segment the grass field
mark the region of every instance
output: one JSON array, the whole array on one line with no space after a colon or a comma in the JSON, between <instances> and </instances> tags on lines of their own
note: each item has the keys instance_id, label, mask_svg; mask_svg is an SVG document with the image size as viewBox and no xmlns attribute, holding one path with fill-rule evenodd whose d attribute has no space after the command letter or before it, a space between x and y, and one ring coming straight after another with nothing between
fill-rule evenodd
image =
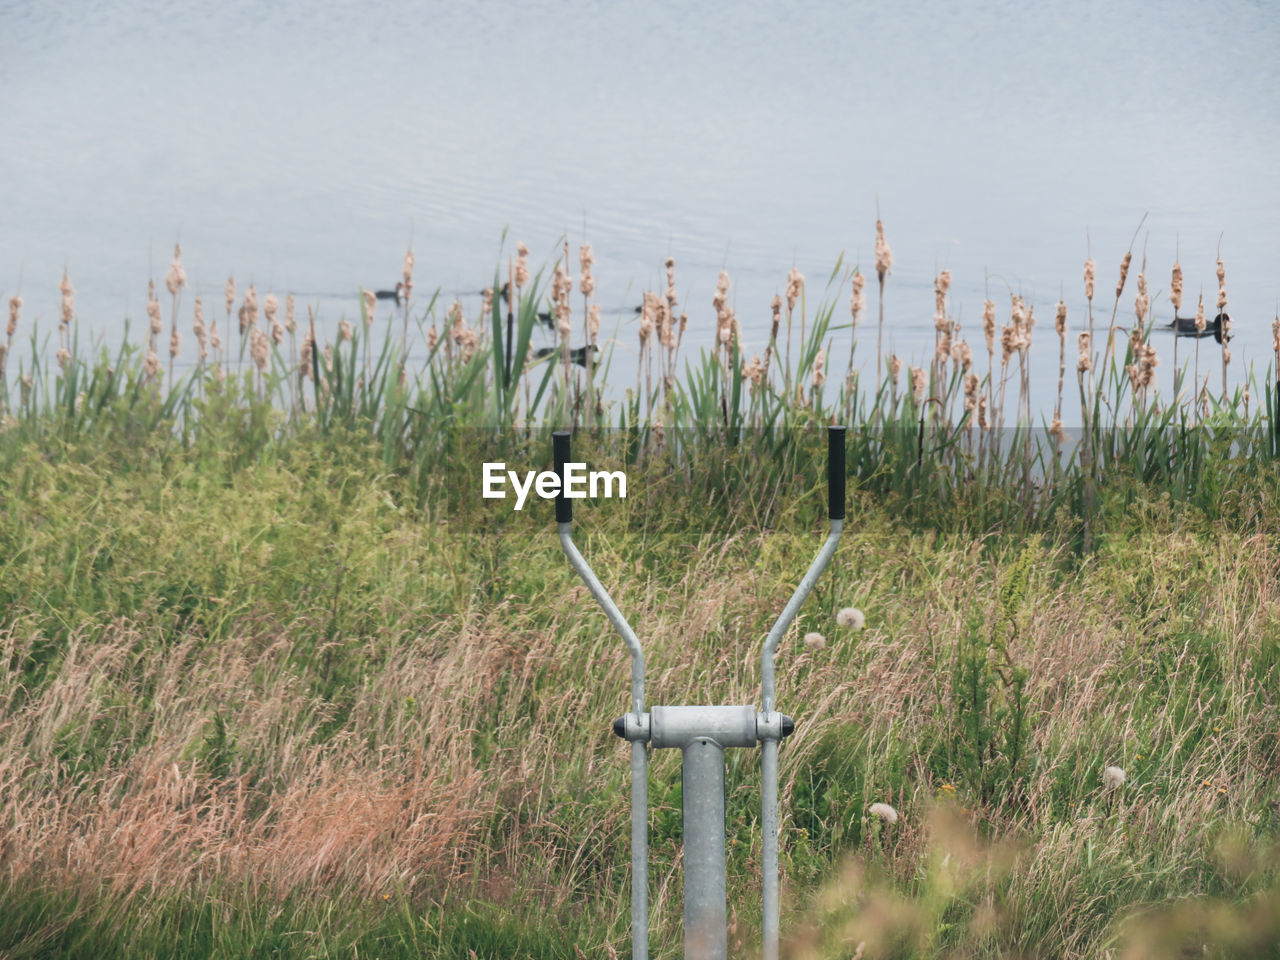
<instances>
[{"instance_id":1,"label":"grass field","mask_svg":"<svg viewBox=\"0 0 1280 960\"><path fill-rule=\"evenodd\" d=\"M776 392L734 373L741 358L705 355L675 382L608 410L612 430L594 430L589 375L551 365L503 384L501 332L402 379L392 336L380 359L339 343L327 366L313 341L309 381L279 356L242 374L209 367L165 390L143 351L68 360L31 378L0 430L0 748L0 955L7 957L589 957L629 955L627 749L609 726L629 706L626 652L563 559L546 503L517 514L478 500L480 459L546 466L546 429L528 424L525 383L546 423L578 421L585 456L626 467L634 497L579 508L576 539L646 645L650 703L759 702L759 643L822 539L824 503L818 425L850 421L850 503L843 543L777 654L779 707L798 721L781 750L784 953L794 957L1120 957L1273 955L1280 938L1280 484L1268 407L1220 396L1207 419L1198 405L1139 403L1114 379L1129 419L1103 421L1069 459L1027 421L982 435L907 394L794 395L805 361ZM731 954L751 957L759 936L758 755L733 750L728 767ZM655 752L650 784L652 942L656 958L680 955L679 758ZM865 613L864 629L839 626L845 607Z\"/></svg>"}]
</instances>

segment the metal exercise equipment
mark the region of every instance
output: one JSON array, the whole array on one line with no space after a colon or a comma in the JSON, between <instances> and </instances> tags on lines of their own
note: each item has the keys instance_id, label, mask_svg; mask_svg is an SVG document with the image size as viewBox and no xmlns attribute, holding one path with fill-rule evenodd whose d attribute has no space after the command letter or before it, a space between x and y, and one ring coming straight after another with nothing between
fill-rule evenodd
<instances>
[{"instance_id":1,"label":"metal exercise equipment","mask_svg":"<svg viewBox=\"0 0 1280 960\"><path fill-rule=\"evenodd\" d=\"M749 705L693 705L644 707L645 658L639 639L574 544L571 533L572 505L564 494L565 463L570 462L570 432L553 433L554 468L562 483L555 510L560 541L567 557L625 643L631 655L631 711L613 722L613 732L631 743L632 959L648 960L647 837L647 748L679 748L683 754L684 930L685 960L725 960L727 948L725 833L725 749L762 746L763 921L763 960L777 960L779 947L778 802L778 749L780 741L794 731L794 721L775 710L774 655L777 645L835 552L843 525L845 493L845 426L828 427L828 481L829 535L764 641L761 654L762 702L760 709Z\"/></svg>"}]
</instances>

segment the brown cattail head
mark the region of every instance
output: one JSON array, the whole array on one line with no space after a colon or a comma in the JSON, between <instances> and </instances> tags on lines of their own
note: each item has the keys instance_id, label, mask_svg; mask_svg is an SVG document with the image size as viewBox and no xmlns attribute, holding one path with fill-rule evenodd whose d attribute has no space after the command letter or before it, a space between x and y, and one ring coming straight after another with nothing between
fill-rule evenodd
<instances>
[{"instance_id":1,"label":"brown cattail head","mask_svg":"<svg viewBox=\"0 0 1280 960\"><path fill-rule=\"evenodd\" d=\"M376 308L376 293L362 287L361 292L363 308L363 317L366 328L370 327L374 319Z\"/></svg>"},{"instance_id":2,"label":"brown cattail head","mask_svg":"<svg viewBox=\"0 0 1280 960\"><path fill-rule=\"evenodd\" d=\"M250 333L250 351L253 361L258 368L260 372L265 372L269 360L270 350L268 337L254 325Z\"/></svg>"},{"instance_id":3,"label":"brown cattail head","mask_svg":"<svg viewBox=\"0 0 1280 960\"><path fill-rule=\"evenodd\" d=\"M71 363L71 353L64 347L59 347L56 353L56 361L65 374L69 368Z\"/></svg>"},{"instance_id":4,"label":"brown cattail head","mask_svg":"<svg viewBox=\"0 0 1280 960\"><path fill-rule=\"evenodd\" d=\"M515 267L515 274L514 278L517 289L522 289L529 281L528 259L529 251L527 246L522 242L517 242L517 257Z\"/></svg>"},{"instance_id":5,"label":"brown cattail head","mask_svg":"<svg viewBox=\"0 0 1280 960\"><path fill-rule=\"evenodd\" d=\"M236 293L236 286L233 276L229 275L224 286L225 309L228 317L229 317L235 301Z\"/></svg>"},{"instance_id":6,"label":"brown cattail head","mask_svg":"<svg viewBox=\"0 0 1280 960\"><path fill-rule=\"evenodd\" d=\"M1183 272L1179 262L1175 262L1172 269L1170 292L1170 300L1175 312L1175 317L1182 304L1183 288Z\"/></svg>"},{"instance_id":7,"label":"brown cattail head","mask_svg":"<svg viewBox=\"0 0 1280 960\"><path fill-rule=\"evenodd\" d=\"M149 281L146 311L149 321L150 333L154 336L160 335L163 330L163 325L160 306L155 296L155 288L154 281Z\"/></svg>"},{"instance_id":8,"label":"brown cattail head","mask_svg":"<svg viewBox=\"0 0 1280 960\"><path fill-rule=\"evenodd\" d=\"M1217 277L1219 284L1219 290L1217 300L1217 308L1220 313L1228 303L1225 282L1225 269L1222 259L1217 259Z\"/></svg>"},{"instance_id":9,"label":"brown cattail head","mask_svg":"<svg viewBox=\"0 0 1280 960\"><path fill-rule=\"evenodd\" d=\"M891 273L893 262L893 255L891 249L884 236L883 222L877 219L876 226L875 260L879 283L883 284L885 277Z\"/></svg>"},{"instance_id":10,"label":"brown cattail head","mask_svg":"<svg viewBox=\"0 0 1280 960\"><path fill-rule=\"evenodd\" d=\"M1056 306L1055 321L1055 331L1058 335L1061 341L1065 342L1067 326L1067 308L1065 302L1060 300Z\"/></svg>"},{"instance_id":11,"label":"brown cattail head","mask_svg":"<svg viewBox=\"0 0 1280 960\"><path fill-rule=\"evenodd\" d=\"M415 261L414 255L411 246L406 252L403 263L402 273L403 291L404 298L407 300L413 288L413 273Z\"/></svg>"},{"instance_id":12,"label":"brown cattail head","mask_svg":"<svg viewBox=\"0 0 1280 960\"><path fill-rule=\"evenodd\" d=\"M1199 297L1197 311L1195 318L1195 328L1198 333L1202 333L1206 328L1207 324L1205 315L1205 311L1202 293Z\"/></svg>"},{"instance_id":13,"label":"brown cattail head","mask_svg":"<svg viewBox=\"0 0 1280 960\"><path fill-rule=\"evenodd\" d=\"M927 384L927 377L924 369L917 367L910 367L910 374L911 386L915 402L919 405L923 400Z\"/></svg>"},{"instance_id":14,"label":"brown cattail head","mask_svg":"<svg viewBox=\"0 0 1280 960\"><path fill-rule=\"evenodd\" d=\"M899 383L902 366L902 360L896 355L892 355L890 361L890 369L892 381L895 386Z\"/></svg>"},{"instance_id":15,"label":"brown cattail head","mask_svg":"<svg viewBox=\"0 0 1280 960\"><path fill-rule=\"evenodd\" d=\"M279 306L278 299L273 293L269 293L264 300L263 309L266 320L268 324L275 325Z\"/></svg>"},{"instance_id":16,"label":"brown cattail head","mask_svg":"<svg viewBox=\"0 0 1280 960\"><path fill-rule=\"evenodd\" d=\"M1118 298L1122 295L1132 258L1132 251L1125 253L1120 269L1120 273L1116 289L1116 297Z\"/></svg>"},{"instance_id":17,"label":"brown cattail head","mask_svg":"<svg viewBox=\"0 0 1280 960\"><path fill-rule=\"evenodd\" d=\"M6 332L8 337L12 338L16 331L19 322L21 309L23 304L23 300L20 296L14 295L9 299L9 317Z\"/></svg>"},{"instance_id":18,"label":"brown cattail head","mask_svg":"<svg viewBox=\"0 0 1280 960\"><path fill-rule=\"evenodd\" d=\"M804 276L793 266L789 272L787 279L786 294L788 312L793 310L796 302L803 292L805 280Z\"/></svg>"},{"instance_id":19,"label":"brown cattail head","mask_svg":"<svg viewBox=\"0 0 1280 960\"><path fill-rule=\"evenodd\" d=\"M814 361L813 366L812 384L814 388L820 387L826 382L825 371L825 350L820 348Z\"/></svg>"},{"instance_id":20,"label":"brown cattail head","mask_svg":"<svg viewBox=\"0 0 1280 960\"><path fill-rule=\"evenodd\" d=\"M1060 416L1055 415L1049 429L1049 434L1055 441L1060 448L1065 439L1065 433Z\"/></svg>"},{"instance_id":21,"label":"brown cattail head","mask_svg":"<svg viewBox=\"0 0 1280 960\"><path fill-rule=\"evenodd\" d=\"M1139 325L1144 323L1150 303L1148 293L1147 283L1144 272L1140 271L1137 278L1137 287L1138 291L1135 301L1135 314Z\"/></svg>"},{"instance_id":22,"label":"brown cattail head","mask_svg":"<svg viewBox=\"0 0 1280 960\"><path fill-rule=\"evenodd\" d=\"M181 246L175 243L173 259L166 274L165 281L166 287L171 295L175 295L187 285L187 278L181 260Z\"/></svg>"},{"instance_id":23,"label":"brown cattail head","mask_svg":"<svg viewBox=\"0 0 1280 960\"><path fill-rule=\"evenodd\" d=\"M743 362L742 373L743 378L749 381L753 392L759 387L762 382L764 372L764 368L760 357L756 356L749 363Z\"/></svg>"},{"instance_id":24,"label":"brown cattail head","mask_svg":"<svg viewBox=\"0 0 1280 960\"><path fill-rule=\"evenodd\" d=\"M1087 332L1082 332L1078 338L1078 346L1079 354L1077 364L1077 372L1082 373L1091 370L1092 366L1091 353L1091 335Z\"/></svg>"},{"instance_id":25,"label":"brown cattail head","mask_svg":"<svg viewBox=\"0 0 1280 960\"><path fill-rule=\"evenodd\" d=\"M210 345L213 350L217 351L221 349L222 343L216 320L213 320L210 325Z\"/></svg>"},{"instance_id":26,"label":"brown cattail head","mask_svg":"<svg viewBox=\"0 0 1280 960\"><path fill-rule=\"evenodd\" d=\"M176 358L179 354L181 341L179 332L175 323L171 328L171 333L169 347L169 355L171 360Z\"/></svg>"},{"instance_id":27,"label":"brown cattail head","mask_svg":"<svg viewBox=\"0 0 1280 960\"><path fill-rule=\"evenodd\" d=\"M771 309L772 313L771 324L771 339L776 339L780 326L782 301L780 296L775 294L771 301Z\"/></svg>"},{"instance_id":28,"label":"brown cattail head","mask_svg":"<svg viewBox=\"0 0 1280 960\"><path fill-rule=\"evenodd\" d=\"M580 260L581 276L579 287L581 294L587 297L591 296L595 288L595 282L590 270L594 263L594 256L590 244L581 244L580 249Z\"/></svg>"},{"instance_id":29,"label":"brown cattail head","mask_svg":"<svg viewBox=\"0 0 1280 960\"><path fill-rule=\"evenodd\" d=\"M588 312L588 322L590 341L593 343L597 341L599 333L601 314L601 309L599 303L593 303Z\"/></svg>"},{"instance_id":30,"label":"brown cattail head","mask_svg":"<svg viewBox=\"0 0 1280 960\"><path fill-rule=\"evenodd\" d=\"M285 326L289 333L294 333L296 329L295 310L295 300L292 294L286 296L285 322Z\"/></svg>"},{"instance_id":31,"label":"brown cattail head","mask_svg":"<svg viewBox=\"0 0 1280 960\"><path fill-rule=\"evenodd\" d=\"M74 297L75 291L70 282L65 268L60 285L61 298L60 325L65 328L71 325L74 315Z\"/></svg>"},{"instance_id":32,"label":"brown cattail head","mask_svg":"<svg viewBox=\"0 0 1280 960\"><path fill-rule=\"evenodd\" d=\"M193 331L197 341L201 360L206 359L208 354L208 332L204 323L202 298L198 295L194 301Z\"/></svg>"},{"instance_id":33,"label":"brown cattail head","mask_svg":"<svg viewBox=\"0 0 1280 960\"><path fill-rule=\"evenodd\" d=\"M988 299L984 301L983 320L983 326L985 341L989 354L993 352L994 348L996 308L994 302Z\"/></svg>"},{"instance_id":34,"label":"brown cattail head","mask_svg":"<svg viewBox=\"0 0 1280 960\"><path fill-rule=\"evenodd\" d=\"M354 333L351 323L344 318L340 322L340 341L352 342Z\"/></svg>"},{"instance_id":35,"label":"brown cattail head","mask_svg":"<svg viewBox=\"0 0 1280 960\"><path fill-rule=\"evenodd\" d=\"M1087 259L1084 265L1084 279L1085 293L1087 300L1091 301L1093 299L1096 273L1096 265L1094 259Z\"/></svg>"},{"instance_id":36,"label":"brown cattail head","mask_svg":"<svg viewBox=\"0 0 1280 960\"><path fill-rule=\"evenodd\" d=\"M978 424L979 428L984 430L988 428L989 424L987 412L987 396L983 394L979 396L977 405L978 415Z\"/></svg>"},{"instance_id":37,"label":"brown cattail head","mask_svg":"<svg viewBox=\"0 0 1280 960\"><path fill-rule=\"evenodd\" d=\"M144 374L149 378L155 377L160 372L160 364L158 356L153 348L149 347L147 353L143 366Z\"/></svg>"},{"instance_id":38,"label":"brown cattail head","mask_svg":"<svg viewBox=\"0 0 1280 960\"><path fill-rule=\"evenodd\" d=\"M961 340L956 352L955 357L959 362L962 370L967 372L971 367L973 358L972 351L969 344L965 340Z\"/></svg>"},{"instance_id":39,"label":"brown cattail head","mask_svg":"<svg viewBox=\"0 0 1280 960\"><path fill-rule=\"evenodd\" d=\"M852 290L850 302L850 307L853 323L857 323L859 316L866 308L866 304L864 294L865 276L856 270L852 278Z\"/></svg>"}]
</instances>

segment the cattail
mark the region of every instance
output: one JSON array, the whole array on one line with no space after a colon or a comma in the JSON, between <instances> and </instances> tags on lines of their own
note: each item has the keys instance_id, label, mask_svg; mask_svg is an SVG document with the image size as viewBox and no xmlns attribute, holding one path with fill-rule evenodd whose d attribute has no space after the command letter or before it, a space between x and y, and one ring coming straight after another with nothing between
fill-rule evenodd
<instances>
[{"instance_id":1,"label":"cattail","mask_svg":"<svg viewBox=\"0 0 1280 960\"><path fill-rule=\"evenodd\" d=\"M1217 308L1219 312L1223 311L1228 302L1225 284L1225 271L1223 261L1220 259L1217 260L1217 276L1219 283L1219 289L1217 301Z\"/></svg>"},{"instance_id":2,"label":"cattail","mask_svg":"<svg viewBox=\"0 0 1280 960\"><path fill-rule=\"evenodd\" d=\"M1170 293L1170 300L1175 312L1175 318L1182 305L1183 285L1183 272L1179 262L1174 263L1172 270Z\"/></svg>"},{"instance_id":3,"label":"cattail","mask_svg":"<svg viewBox=\"0 0 1280 960\"><path fill-rule=\"evenodd\" d=\"M226 312L227 316L229 317L233 308L236 295L236 286L233 276L229 275L224 286L224 293Z\"/></svg>"},{"instance_id":4,"label":"cattail","mask_svg":"<svg viewBox=\"0 0 1280 960\"><path fill-rule=\"evenodd\" d=\"M187 285L187 278L181 260L181 246L175 243L173 259L166 274L165 281L166 288L171 295L176 296L180 290Z\"/></svg>"},{"instance_id":5,"label":"cattail","mask_svg":"<svg viewBox=\"0 0 1280 960\"><path fill-rule=\"evenodd\" d=\"M1103 771L1103 781L1104 791L1111 792L1122 786L1125 782L1127 778L1124 770L1117 766L1106 766Z\"/></svg>"},{"instance_id":6,"label":"cattail","mask_svg":"<svg viewBox=\"0 0 1280 960\"><path fill-rule=\"evenodd\" d=\"M198 295L194 301L193 331L199 345L201 360L207 356L207 346L208 334L204 323L202 298Z\"/></svg>"},{"instance_id":7,"label":"cattail","mask_svg":"<svg viewBox=\"0 0 1280 960\"><path fill-rule=\"evenodd\" d=\"M780 327L782 302L781 297L775 294L771 301L771 309L772 313L771 324L771 339L776 339Z\"/></svg>"},{"instance_id":8,"label":"cattail","mask_svg":"<svg viewBox=\"0 0 1280 960\"><path fill-rule=\"evenodd\" d=\"M983 319L983 325L984 335L988 353L993 353L994 346L996 308L994 302L989 300L984 300Z\"/></svg>"},{"instance_id":9,"label":"cattail","mask_svg":"<svg viewBox=\"0 0 1280 960\"><path fill-rule=\"evenodd\" d=\"M157 336L162 333L163 325L160 306L155 296L154 281L149 281L146 311L150 324L150 332L152 336Z\"/></svg>"},{"instance_id":10,"label":"cattail","mask_svg":"<svg viewBox=\"0 0 1280 960\"><path fill-rule=\"evenodd\" d=\"M1197 311L1195 319L1195 328L1197 333L1201 333L1205 330L1207 325L1202 293L1199 297Z\"/></svg>"},{"instance_id":11,"label":"cattail","mask_svg":"<svg viewBox=\"0 0 1280 960\"><path fill-rule=\"evenodd\" d=\"M221 350L222 342L218 329L216 320L212 320L210 326L210 345L215 352Z\"/></svg>"},{"instance_id":12,"label":"cattail","mask_svg":"<svg viewBox=\"0 0 1280 960\"><path fill-rule=\"evenodd\" d=\"M653 331L655 319L655 307L656 296L647 290L643 295L641 309L639 329L638 333L641 349L645 347Z\"/></svg>"},{"instance_id":13,"label":"cattail","mask_svg":"<svg viewBox=\"0 0 1280 960\"><path fill-rule=\"evenodd\" d=\"M1065 439L1065 433L1062 421L1060 417L1055 415L1051 423L1048 433L1055 441L1060 448Z\"/></svg>"},{"instance_id":14,"label":"cattail","mask_svg":"<svg viewBox=\"0 0 1280 960\"><path fill-rule=\"evenodd\" d=\"M74 297L75 291L70 283L67 271L65 269L60 285L61 299L60 326L65 329L71 325L74 315Z\"/></svg>"},{"instance_id":15,"label":"cattail","mask_svg":"<svg viewBox=\"0 0 1280 960\"><path fill-rule=\"evenodd\" d=\"M352 326L349 321L343 318L340 323L340 341L347 342L352 342L354 333Z\"/></svg>"},{"instance_id":16,"label":"cattail","mask_svg":"<svg viewBox=\"0 0 1280 960\"><path fill-rule=\"evenodd\" d=\"M867 809L868 814L878 818L890 824L896 824L899 819L898 813L891 805L884 803L875 803L870 805Z\"/></svg>"},{"instance_id":17,"label":"cattail","mask_svg":"<svg viewBox=\"0 0 1280 960\"><path fill-rule=\"evenodd\" d=\"M809 632L804 635L803 642L806 648L814 651L824 649L826 645L825 637L821 633L815 632Z\"/></svg>"},{"instance_id":18,"label":"cattail","mask_svg":"<svg viewBox=\"0 0 1280 960\"><path fill-rule=\"evenodd\" d=\"M1060 300L1056 306L1055 323L1055 331L1061 340L1065 340L1067 325L1067 308L1064 302Z\"/></svg>"},{"instance_id":19,"label":"cattail","mask_svg":"<svg viewBox=\"0 0 1280 960\"><path fill-rule=\"evenodd\" d=\"M370 290L362 288L361 293L363 308L363 318L367 329L371 327L376 311L376 294Z\"/></svg>"},{"instance_id":20,"label":"cattail","mask_svg":"<svg viewBox=\"0 0 1280 960\"><path fill-rule=\"evenodd\" d=\"M825 350L820 348L814 361L813 366L812 384L814 388L820 387L825 383L826 379L824 370L825 364Z\"/></svg>"},{"instance_id":21,"label":"cattail","mask_svg":"<svg viewBox=\"0 0 1280 960\"><path fill-rule=\"evenodd\" d=\"M859 272L854 272L852 279L852 290L850 302L850 308L853 322L856 326L860 314L867 308L864 295L865 277Z\"/></svg>"},{"instance_id":22,"label":"cattail","mask_svg":"<svg viewBox=\"0 0 1280 960\"><path fill-rule=\"evenodd\" d=\"M304 336L300 352L300 371L303 378L310 378L312 374L312 368L314 360L314 341L309 330Z\"/></svg>"},{"instance_id":23,"label":"cattail","mask_svg":"<svg viewBox=\"0 0 1280 960\"><path fill-rule=\"evenodd\" d=\"M595 291L595 281L591 274L591 269L594 263L594 255L590 244L581 244L580 249L580 264L581 276L579 288L583 296L589 297Z\"/></svg>"},{"instance_id":24,"label":"cattail","mask_svg":"<svg viewBox=\"0 0 1280 960\"><path fill-rule=\"evenodd\" d=\"M413 273L415 261L414 255L411 247L407 249L404 259L402 271L403 285L403 295L407 303L413 287Z\"/></svg>"},{"instance_id":25,"label":"cattail","mask_svg":"<svg viewBox=\"0 0 1280 960\"><path fill-rule=\"evenodd\" d=\"M241 336L245 335L250 328L256 328L258 312L258 300L256 290L253 284L250 284L246 292L239 312L240 330Z\"/></svg>"},{"instance_id":26,"label":"cattail","mask_svg":"<svg viewBox=\"0 0 1280 960\"><path fill-rule=\"evenodd\" d=\"M890 361L890 369L892 382L896 388L900 381L900 375L902 367L902 360L896 355L892 355Z\"/></svg>"},{"instance_id":27,"label":"cattail","mask_svg":"<svg viewBox=\"0 0 1280 960\"><path fill-rule=\"evenodd\" d=\"M597 303L593 303L588 312L588 321L590 338L592 342L596 341L599 335L600 322L601 316L601 306Z\"/></svg>"},{"instance_id":28,"label":"cattail","mask_svg":"<svg viewBox=\"0 0 1280 960\"><path fill-rule=\"evenodd\" d=\"M862 611L854 607L846 607L839 610L836 615L836 622L840 627L849 629L860 630L864 628L866 623L866 618Z\"/></svg>"},{"instance_id":29,"label":"cattail","mask_svg":"<svg viewBox=\"0 0 1280 960\"><path fill-rule=\"evenodd\" d=\"M1277 357L1277 375L1280 376L1280 314L1273 321L1272 329L1273 331L1273 348Z\"/></svg>"},{"instance_id":30,"label":"cattail","mask_svg":"<svg viewBox=\"0 0 1280 960\"><path fill-rule=\"evenodd\" d=\"M69 369L71 361L71 353L64 347L59 347L56 352L56 361L60 368L65 372Z\"/></svg>"},{"instance_id":31,"label":"cattail","mask_svg":"<svg viewBox=\"0 0 1280 960\"><path fill-rule=\"evenodd\" d=\"M1135 313L1137 321L1140 325L1144 323L1149 306L1149 299L1146 280L1144 272L1140 271L1137 278L1137 287L1138 291L1135 301Z\"/></svg>"},{"instance_id":32,"label":"cattail","mask_svg":"<svg viewBox=\"0 0 1280 960\"><path fill-rule=\"evenodd\" d=\"M979 430L985 430L989 427L989 423L987 413L988 400L986 394L979 396L977 405Z\"/></svg>"},{"instance_id":33,"label":"cattail","mask_svg":"<svg viewBox=\"0 0 1280 960\"><path fill-rule=\"evenodd\" d=\"M23 299L19 296L15 295L10 298L9 303L9 316L6 333L8 337L12 338L16 332L20 317L20 313L23 303Z\"/></svg>"},{"instance_id":34,"label":"cattail","mask_svg":"<svg viewBox=\"0 0 1280 960\"><path fill-rule=\"evenodd\" d=\"M325 369L327 373L332 373L333 365L333 346L328 344L327 343L323 351Z\"/></svg>"},{"instance_id":35,"label":"cattail","mask_svg":"<svg viewBox=\"0 0 1280 960\"><path fill-rule=\"evenodd\" d=\"M1132 258L1132 251L1126 253L1122 261L1119 278L1116 289L1116 297L1117 299L1122 295Z\"/></svg>"},{"instance_id":36,"label":"cattail","mask_svg":"<svg viewBox=\"0 0 1280 960\"><path fill-rule=\"evenodd\" d=\"M1077 371L1081 373L1091 370L1092 366L1091 355L1091 335L1087 332L1082 332L1078 337L1078 343L1079 355L1077 365Z\"/></svg>"},{"instance_id":37,"label":"cattail","mask_svg":"<svg viewBox=\"0 0 1280 960\"><path fill-rule=\"evenodd\" d=\"M160 367L159 359L154 349L149 347L147 353L144 363L144 374L149 378L155 377L159 373Z\"/></svg>"},{"instance_id":38,"label":"cattail","mask_svg":"<svg viewBox=\"0 0 1280 960\"><path fill-rule=\"evenodd\" d=\"M427 333L427 343L429 351L434 351L439 341L439 332L433 325Z\"/></svg>"},{"instance_id":39,"label":"cattail","mask_svg":"<svg viewBox=\"0 0 1280 960\"><path fill-rule=\"evenodd\" d=\"M961 340L958 346L955 358L960 364L963 371L967 372L972 364L973 358L972 351L967 341Z\"/></svg>"},{"instance_id":40,"label":"cattail","mask_svg":"<svg viewBox=\"0 0 1280 960\"><path fill-rule=\"evenodd\" d=\"M922 402L927 384L927 377L924 368L912 367L910 370L911 385L916 404L920 404Z\"/></svg>"},{"instance_id":41,"label":"cattail","mask_svg":"<svg viewBox=\"0 0 1280 960\"><path fill-rule=\"evenodd\" d=\"M268 364L270 347L267 336L256 327L252 327L250 337L250 350L252 359L260 372L265 372Z\"/></svg>"},{"instance_id":42,"label":"cattail","mask_svg":"<svg viewBox=\"0 0 1280 960\"><path fill-rule=\"evenodd\" d=\"M879 282L883 285L885 277L891 273L893 262L893 255L890 247L885 239L882 221L878 219L876 223L875 262Z\"/></svg>"},{"instance_id":43,"label":"cattail","mask_svg":"<svg viewBox=\"0 0 1280 960\"><path fill-rule=\"evenodd\" d=\"M528 259L529 251L527 247L522 241L517 244L517 257L515 267L515 283L518 290L523 288L529 282Z\"/></svg>"},{"instance_id":44,"label":"cattail","mask_svg":"<svg viewBox=\"0 0 1280 960\"><path fill-rule=\"evenodd\" d=\"M791 267L787 279L786 296L788 311L793 310L796 302L799 298L804 290L805 280L804 276L795 267Z\"/></svg>"},{"instance_id":45,"label":"cattail","mask_svg":"<svg viewBox=\"0 0 1280 960\"><path fill-rule=\"evenodd\" d=\"M1096 265L1094 259L1087 259L1084 265L1084 281L1085 293L1087 300L1091 301L1094 295L1094 291L1096 270Z\"/></svg>"},{"instance_id":46,"label":"cattail","mask_svg":"<svg viewBox=\"0 0 1280 960\"><path fill-rule=\"evenodd\" d=\"M744 379L750 382L753 391L760 386L763 378L764 370L763 364L760 357L756 356L748 363L744 362L742 366L742 375Z\"/></svg>"},{"instance_id":47,"label":"cattail","mask_svg":"<svg viewBox=\"0 0 1280 960\"><path fill-rule=\"evenodd\" d=\"M285 321L285 327L291 335L296 331L295 310L295 302L294 298L291 294L286 296Z\"/></svg>"}]
</instances>

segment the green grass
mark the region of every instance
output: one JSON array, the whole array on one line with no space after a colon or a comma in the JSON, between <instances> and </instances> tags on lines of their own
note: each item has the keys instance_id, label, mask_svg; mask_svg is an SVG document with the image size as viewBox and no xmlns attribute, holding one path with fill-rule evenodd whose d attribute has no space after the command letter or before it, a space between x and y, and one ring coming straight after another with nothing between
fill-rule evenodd
<instances>
[{"instance_id":1,"label":"green grass","mask_svg":"<svg viewBox=\"0 0 1280 960\"><path fill-rule=\"evenodd\" d=\"M758 646L823 537L823 423L849 423L849 514L841 549L778 650L778 703L799 725L782 749L784 929L795 956L944 956L1143 956L1206 943L1224 955L1257 955L1273 931L1280 872L1280 796L1272 773L1280 757L1279 484L1270 418L1228 397L1208 422L1190 410L1130 403L1122 377L1111 379L1126 415L1093 423L1083 448L1059 460L1031 425L985 436L933 412L959 409L958 377L937 381L941 403L813 389L794 397L834 321L824 304L793 368L752 392L733 347L700 357L669 390L659 384L594 412L556 366L505 371L500 315L471 359L438 344L424 369L400 375L396 338L375 358L360 339L302 371L277 352L264 372L223 378L207 367L166 391L143 374L136 350L37 371L0 429L0 797L0 956L604 956L629 953L627 751L608 726L628 705L626 652L566 564L543 501L519 514L478 498L481 460L505 459L525 470L549 465L548 428L576 422L575 452L596 467L625 467L632 495L579 507L575 537L646 645L650 703L758 701ZM653 956L680 955L679 760L666 751L652 757L650 827ZM729 756L729 864L734 956L750 956L759 935L757 754ZM529 293L512 328L525 345L538 303ZM861 633L835 625L845 605L867 613ZM898 809L896 826L868 815L875 802ZM1126 770L1122 788L1104 789L1104 766Z\"/></svg>"}]
</instances>

